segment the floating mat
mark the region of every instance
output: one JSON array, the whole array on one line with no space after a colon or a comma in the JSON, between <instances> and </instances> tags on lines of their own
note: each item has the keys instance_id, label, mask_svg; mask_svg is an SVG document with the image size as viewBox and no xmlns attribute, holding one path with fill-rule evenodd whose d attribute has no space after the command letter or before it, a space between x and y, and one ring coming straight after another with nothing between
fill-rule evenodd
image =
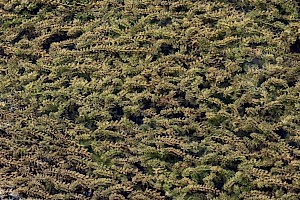
<instances>
[{"instance_id":1,"label":"floating mat","mask_svg":"<svg viewBox=\"0 0 300 200\"><path fill-rule=\"evenodd\" d=\"M185 199L189 200L208 199L278 199L295 200L300 199L300 14L300 4L294 0L196 0L165 1L157 0L54 0L0 0L0 199L41 199L158 200Z\"/></svg>"}]
</instances>

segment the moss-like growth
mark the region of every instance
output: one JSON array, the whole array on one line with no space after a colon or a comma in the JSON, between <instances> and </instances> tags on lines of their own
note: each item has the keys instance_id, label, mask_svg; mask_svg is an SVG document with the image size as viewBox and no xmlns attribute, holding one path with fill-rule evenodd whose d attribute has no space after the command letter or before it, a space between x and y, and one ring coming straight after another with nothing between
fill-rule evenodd
<instances>
[{"instance_id":1,"label":"moss-like growth","mask_svg":"<svg viewBox=\"0 0 300 200\"><path fill-rule=\"evenodd\" d=\"M0 1L0 198L28 199L205 199L300 199L299 171L300 165L300 100L299 96L300 64L299 5L298 1L258 0L149 1L145 0L130 1L116 0L62 0L10 1Z\"/></svg>"}]
</instances>

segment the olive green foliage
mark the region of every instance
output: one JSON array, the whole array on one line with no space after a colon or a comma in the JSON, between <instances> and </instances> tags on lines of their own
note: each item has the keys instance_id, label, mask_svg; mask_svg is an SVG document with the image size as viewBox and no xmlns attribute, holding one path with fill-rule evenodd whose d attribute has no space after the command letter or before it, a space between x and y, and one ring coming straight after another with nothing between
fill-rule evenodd
<instances>
[{"instance_id":1,"label":"olive green foliage","mask_svg":"<svg viewBox=\"0 0 300 200\"><path fill-rule=\"evenodd\" d=\"M300 199L300 10L298 0L184 0L176 1L146 0L31 0L0 0L0 198L45 199L130 199L135 200L150 199L185 199L189 200L208 199Z\"/></svg>"}]
</instances>

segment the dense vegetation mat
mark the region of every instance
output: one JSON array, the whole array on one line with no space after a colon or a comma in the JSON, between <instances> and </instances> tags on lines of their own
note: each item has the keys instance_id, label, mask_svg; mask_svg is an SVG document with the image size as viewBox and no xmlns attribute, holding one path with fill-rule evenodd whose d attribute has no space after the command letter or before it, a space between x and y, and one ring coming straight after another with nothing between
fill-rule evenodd
<instances>
[{"instance_id":1,"label":"dense vegetation mat","mask_svg":"<svg viewBox=\"0 0 300 200\"><path fill-rule=\"evenodd\" d=\"M295 0L199 0L173 1L147 0L104 0L100 1L84 0L0 0L0 199L107 199L111 200L128 199L136 200L149 199L285 199L292 200L300 199L300 4Z\"/></svg>"}]
</instances>

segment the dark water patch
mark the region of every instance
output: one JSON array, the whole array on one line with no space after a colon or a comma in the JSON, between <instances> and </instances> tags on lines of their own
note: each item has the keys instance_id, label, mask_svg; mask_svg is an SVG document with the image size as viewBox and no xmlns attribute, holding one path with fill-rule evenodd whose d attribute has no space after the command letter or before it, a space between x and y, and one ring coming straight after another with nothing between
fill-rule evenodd
<instances>
[{"instance_id":1,"label":"dark water patch","mask_svg":"<svg viewBox=\"0 0 300 200\"><path fill-rule=\"evenodd\" d=\"M268 79L264 76L263 76L261 77L260 77L257 83L257 87L259 87Z\"/></svg>"},{"instance_id":2,"label":"dark water patch","mask_svg":"<svg viewBox=\"0 0 300 200\"><path fill-rule=\"evenodd\" d=\"M297 79L289 79L287 83L289 87L295 87L296 83L298 82Z\"/></svg>"},{"instance_id":3,"label":"dark water patch","mask_svg":"<svg viewBox=\"0 0 300 200\"><path fill-rule=\"evenodd\" d=\"M300 38L297 38L295 42L290 46L290 52L293 53L300 53Z\"/></svg>"},{"instance_id":4,"label":"dark water patch","mask_svg":"<svg viewBox=\"0 0 300 200\"><path fill-rule=\"evenodd\" d=\"M78 112L79 107L76 103L72 103L66 107L62 115L66 118L73 121L79 116L79 110Z\"/></svg>"},{"instance_id":5,"label":"dark water patch","mask_svg":"<svg viewBox=\"0 0 300 200\"><path fill-rule=\"evenodd\" d=\"M112 116L112 120L115 121L116 121L120 120L123 116L124 114L123 107L122 107L118 105L115 106L109 110L110 115Z\"/></svg>"},{"instance_id":6,"label":"dark water patch","mask_svg":"<svg viewBox=\"0 0 300 200\"><path fill-rule=\"evenodd\" d=\"M288 144L293 147L300 149L300 144L294 141L289 141Z\"/></svg>"},{"instance_id":7,"label":"dark water patch","mask_svg":"<svg viewBox=\"0 0 300 200\"><path fill-rule=\"evenodd\" d=\"M68 13L63 17L63 21L66 22L74 21L73 20L75 16L75 13L71 12L73 13Z\"/></svg>"},{"instance_id":8,"label":"dark water patch","mask_svg":"<svg viewBox=\"0 0 300 200\"><path fill-rule=\"evenodd\" d=\"M202 21L204 24L205 25L212 27L216 25L218 21L218 20L213 19L208 17L206 17L202 19Z\"/></svg>"},{"instance_id":9,"label":"dark water patch","mask_svg":"<svg viewBox=\"0 0 300 200\"><path fill-rule=\"evenodd\" d=\"M98 127L95 121L93 120L90 121L85 123L84 126L90 130L93 131L95 131Z\"/></svg>"},{"instance_id":10,"label":"dark water patch","mask_svg":"<svg viewBox=\"0 0 300 200\"><path fill-rule=\"evenodd\" d=\"M283 139L285 139L289 136L289 132L285 130L285 129L281 127L282 128L278 128L280 129L273 131L278 135Z\"/></svg>"},{"instance_id":11,"label":"dark water patch","mask_svg":"<svg viewBox=\"0 0 300 200\"><path fill-rule=\"evenodd\" d=\"M142 125L144 122L143 121L144 117L142 116L131 115L130 117L129 115L129 120L133 121L134 122L138 125Z\"/></svg>"},{"instance_id":12,"label":"dark water patch","mask_svg":"<svg viewBox=\"0 0 300 200\"><path fill-rule=\"evenodd\" d=\"M280 18L275 18L275 21L278 21L285 25L289 25L289 20L284 19Z\"/></svg>"},{"instance_id":13,"label":"dark water patch","mask_svg":"<svg viewBox=\"0 0 300 200\"><path fill-rule=\"evenodd\" d=\"M168 114L167 117L169 119L175 118L179 118L180 119L184 117L184 114L182 112L178 112L176 113Z\"/></svg>"},{"instance_id":14,"label":"dark water patch","mask_svg":"<svg viewBox=\"0 0 300 200\"><path fill-rule=\"evenodd\" d=\"M183 159L181 156L180 156L174 153L168 152L164 154L164 161L166 161L168 163L176 163L184 160Z\"/></svg>"},{"instance_id":15,"label":"dark water patch","mask_svg":"<svg viewBox=\"0 0 300 200\"><path fill-rule=\"evenodd\" d=\"M164 55L166 56L170 54L173 54L179 50L180 49L174 48L173 47L171 44L162 44L160 48L160 50L163 54Z\"/></svg>"},{"instance_id":16,"label":"dark water patch","mask_svg":"<svg viewBox=\"0 0 300 200\"><path fill-rule=\"evenodd\" d=\"M240 160L233 160L228 162L227 162L225 167L223 167L227 170L230 170L236 172L238 171L238 167L240 163L241 165L242 161Z\"/></svg>"},{"instance_id":17,"label":"dark water patch","mask_svg":"<svg viewBox=\"0 0 300 200\"><path fill-rule=\"evenodd\" d=\"M229 95L227 96L222 93L214 93L212 96L212 97L220 99L223 103L228 104L226 105L234 103L234 101Z\"/></svg>"},{"instance_id":18,"label":"dark water patch","mask_svg":"<svg viewBox=\"0 0 300 200\"><path fill-rule=\"evenodd\" d=\"M162 27L166 26L172 23L172 19L169 17L162 19L155 18L150 21L150 23L155 24L157 24Z\"/></svg>"},{"instance_id":19,"label":"dark water patch","mask_svg":"<svg viewBox=\"0 0 300 200\"><path fill-rule=\"evenodd\" d=\"M254 108L255 106L256 105L252 104L245 102L247 103L245 103L237 108L238 111L241 117L242 116L243 117L246 113L246 109L249 108Z\"/></svg>"},{"instance_id":20,"label":"dark water patch","mask_svg":"<svg viewBox=\"0 0 300 200\"><path fill-rule=\"evenodd\" d=\"M61 31L58 33L53 34L45 40L42 44L42 48L48 52L51 44L55 42L59 42L69 39L69 36L67 35L67 31Z\"/></svg>"},{"instance_id":21,"label":"dark water patch","mask_svg":"<svg viewBox=\"0 0 300 200\"><path fill-rule=\"evenodd\" d=\"M285 8L283 8L280 4L276 4L278 5L275 5L275 7L279 12L280 15L287 15L288 13Z\"/></svg>"},{"instance_id":22,"label":"dark water patch","mask_svg":"<svg viewBox=\"0 0 300 200\"><path fill-rule=\"evenodd\" d=\"M76 45L74 44L66 44L68 45L64 45L62 48L72 51L70 50L76 50Z\"/></svg>"},{"instance_id":23,"label":"dark water patch","mask_svg":"<svg viewBox=\"0 0 300 200\"><path fill-rule=\"evenodd\" d=\"M262 46L267 46L268 45L267 42L249 42L248 45L249 47L254 48Z\"/></svg>"},{"instance_id":24,"label":"dark water patch","mask_svg":"<svg viewBox=\"0 0 300 200\"><path fill-rule=\"evenodd\" d=\"M4 48L0 47L0 57L3 57L8 55L5 53Z\"/></svg>"},{"instance_id":25,"label":"dark water patch","mask_svg":"<svg viewBox=\"0 0 300 200\"><path fill-rule=\"evenodd\" d=\"M151 100L149 99L144 99L140 100L140 105L142 105L141 110L144 110L149 109L154 106L153 105L153 104Z\"/></svg>"},{"instance_id":26,"label":"dark water patch","mask_svg":"<svg viewBox=\"0 0 300 200\"><path fill-rule=\"evenodd\" d=\"M29 28L25 29L18 33L18 35L10 42L13 44L15 44L21 40L24 36L29 40L35 39L38 35L36 32L34 27L27 27Z\"/></svg>"},{"instance_id":27,"label":"dark water patch","mask_svg":"<svg viewBox=\"0 0 300 200\"><path fill-rule=\"evenodd\" d=\"M179 5L174 6L172 9L172 11L177 12L188 12L189 10L188 6L186 5L179 4Z\"/></svg>"},{"instance_id":28,"label":"dark water patch","mask_svg":"<svg viewBox=\"0 0 300 200\"><path fill-rule=\"evenodd\" d=\"M194 10L194 15L202 15L206 13L206 11L205 10L201 10L197 9L198 10Z\"/></svg>"},{"instance_id":29,"label":"dark water patch","mask_svg":"<svg viewBox=\"0 0 300 200\"><path fill-rule=\"evenodd\" d=\"M42 157L39 159L43 162L45 162L52 166L56 164L54 160L51 158L46 157Z\"/></svg>"},{"instance_id":30,"label":"dark water patch","mask_svg":"<svg viewBox=\"0 0 300 200\"><path fill-rule=\"evenodd\" d=\"M134 168L135 167L140 171L145 174L146 172L147 174L146 168L142 165L141 161L136 161L138 162L133 163Z\"/></svg>"},{"instance_id":31,"label":"dark water patch","mask_svg":"<svg viewBox=\"0 0 300 200\"><path fill-rule=\"evenodd\" d=\"M239 129L239 130L234 132L234 136L235 135L241 138L246 137L250 137L250 134L256 131L254 130L247 130Z\"/></svg>"},{"instance_id":32,"label":"dark water patch","mask_svg":"<svg viewBox=\"0 0 300 200\"><path fill-rule=\"evenodd\" d=\"M2 129L0 129L0 136L2 137L6 137L11 136L8 132Z\"/></svg>"},{"instance_id":33,"label":"dark water patch","mask_svg":"<svg viewBox=\"0 0 300 200\"><path fill-rule=\"evenodd\" d=\"M44 5L41 3L36 3L36 4L33 8L29 9L28 8L28 13L32 15L37 15L40 10Z\"/></svg>"},{"instance_id":34,"label":"dark water patch","mask_svg":"<svg viewBox=\"0 0 300 200\"><path fill-rule=\"evenodd\" d=\"M93 193L92 189L87 188L80 184L76 186L74 192L75 193L82 195L86 197L90 197L94 194Z\"/></svg>"},{"instance_id":35,"label":"dark water patch","mask_svg":"<svg viewBox=\"0 0 300 200\"><path fill-rule=\"evenodd\" d=\"M219 174L217 171L216 176L213 180L215 188L219 189L220 190L222 189L226 181L225 177L220 174Z\"/></svg>"},{"instance_id":36,"label":"dark water patch","mask_svg":"<svg viewBox=\"0 0 300 200\"><path fill-rule=\"evenodd\" d=\"M89 82L92 80L89 74L85 73L79 73L78 72L77 77L82 78Z\"/></svg>"}]
</instances>

